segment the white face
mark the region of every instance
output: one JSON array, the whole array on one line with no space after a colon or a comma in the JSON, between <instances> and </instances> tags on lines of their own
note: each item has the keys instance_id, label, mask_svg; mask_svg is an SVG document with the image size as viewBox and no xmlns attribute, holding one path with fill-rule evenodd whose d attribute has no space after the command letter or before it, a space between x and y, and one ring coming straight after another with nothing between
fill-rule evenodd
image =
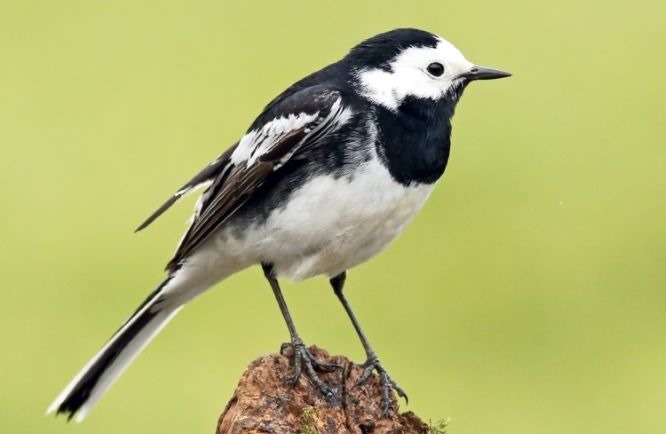
<instances>
[{"instance_id":1,"label":"white face","mask_svg":"<svg viewBox=\"0 0 666 434\"><path fill-rule=\"evenodd\" d=\"M436 100L444 96L449 90L462 84L463 80L457 79L459 75L470 71L475 66L466 59L459 50L450 43L440 38L436 48L424 47L411 47L404 50L390 63L391 71L386 71L378 68L359 71L357 77L361 86L361 92L366 98L391 110L396 110L406 96L411 96ZM444 68L444 73L438 76L431 73L428 68L432 63L440 63Z\"/></svg>"}]
</instances>

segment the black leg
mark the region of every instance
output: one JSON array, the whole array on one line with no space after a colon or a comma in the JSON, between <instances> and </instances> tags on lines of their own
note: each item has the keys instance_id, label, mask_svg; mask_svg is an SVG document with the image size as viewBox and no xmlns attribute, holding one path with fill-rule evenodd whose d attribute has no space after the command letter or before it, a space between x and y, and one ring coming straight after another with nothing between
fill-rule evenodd
<instances>
[{"instance_id":1,"label":"black leg","mask_svg":"<svg viewBox=\"0 0 666 434\"><path fill-rule=\"evenodd\" d=\"M299 336L297 332L277 280L274 275L272 265L268 264L262 264L262 268L265 276L270 284L288 328L290 334L294 360L294 367L295 373L291 381L294 385L299 381L303 366L312 381L324 396L329 400L335 400L335 394L333 390L320 379L315 370L327 372L340 368L338 365L326 364L317 361L307 348Z\"/></svg>"},{"instance_id":2,"label":"black leg","mask_svg":"<svg viewBox=\"0 0 666 434\"><path fill-rule=\"evenodd\" d=\"M382 386L382 406L384 414L388 413L389 403L389 395L392 389L396 391L398 395L402 397L407 401L408 397L404 391L389 377L369 343L358 322L343 292L344 285L346 278L346 272L343 272L330 279L330 283L336 296L337 296L351 320L356 331L366 352L366 360L363 365L365 369L357 384L361 384L367 380L371 374L373 370L377 371L380 377Z\"/></svg>"}]
</instances>

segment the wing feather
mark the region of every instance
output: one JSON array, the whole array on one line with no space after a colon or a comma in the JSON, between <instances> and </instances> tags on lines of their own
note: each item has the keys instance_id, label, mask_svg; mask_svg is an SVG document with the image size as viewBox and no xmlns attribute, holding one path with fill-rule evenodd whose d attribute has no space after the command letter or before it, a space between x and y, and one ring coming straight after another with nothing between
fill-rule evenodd
<instances>
[{"instance_id":1,"label":"wing feather","mask_svg":"<svg viewBox=\"0 0 666 434\"><path fill-rule=\"evenodd\" d=\"M229 160L231 155L235 150L239 143L236 143L203 169L168 199L141 224L134 231L139 232L148 226L181 198L187 194L211 182L230 168Z\"/></svg>"},{"instance_id":2,"label":"wing feather","mask_svg":"<svg viewBox=\"0 0 666 434\"><path fill-rule=\"evenodd\" d=\"M321 86L304 89L288 97L282 104L282 115L268 119L259 127L255 120L254 129L248 132L229 156L230 167L223 175L217 178L200 199L200 207L173 257L166 269L173 269L205 241L257 192L269 175L280 168L295 155L303 155L324 137L347 121L349 113L343 105L340 92ZM270 107L275 112L276 106Z\"/></svg>"}]
</instances>

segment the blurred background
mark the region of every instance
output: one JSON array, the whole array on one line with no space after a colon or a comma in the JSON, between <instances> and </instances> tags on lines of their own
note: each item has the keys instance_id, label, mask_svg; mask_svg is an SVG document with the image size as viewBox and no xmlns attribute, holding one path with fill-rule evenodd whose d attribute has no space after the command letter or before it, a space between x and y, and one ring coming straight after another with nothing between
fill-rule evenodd
<instances>
[{"instance_id":1,"label":"blurred background","mask_svg":"<svg viewBox=\"0 0 666 434\"><path fill-rule=\"evenodd\" d=\"M258 268L233 276L185 309L137 360L81 426L42 416L49 402L163 277L161 271L186 225L195 198L176 206L146 231L136 235L131 231L181 184L239 137L268 100L293 81L343 56L348 48L375 33L406 26L428 29L454 42L473 62L514 72L513 79L470 85L454 119L452 155L445 178L413 225L386 253L350 272L347 292L366 331L389 372L410 395L409 408L428 421L451 417L451 434L666 433L666 260L664 111L666 79L664 4L655 0L619 1L386 2L292 2L146 1L0 1L0 204L2 211L0 262L0 433L210 433L244 369L253 358L275 350L289 337L272 295ZM285 285L286 296L304 340L362 362L362 347L324 278Z\"/></svg>"}]
</instances>

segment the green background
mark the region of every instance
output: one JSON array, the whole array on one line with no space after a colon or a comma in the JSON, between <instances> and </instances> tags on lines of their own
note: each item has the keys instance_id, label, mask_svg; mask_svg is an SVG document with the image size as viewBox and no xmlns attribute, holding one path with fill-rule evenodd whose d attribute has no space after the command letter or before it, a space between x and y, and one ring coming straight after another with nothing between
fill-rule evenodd
<instances>
[{"instance_id":1,"label":"green background","mask_svg":"<svg viewBox=\"0 0 666 434\"><path fill-rule=\"evenodd\" d=\"M258 268L233 276L184 310L139 358L81 426L42 416L51 400L160 279L195 201L191 197L138 236L131 231L183 182L241 135L265 103L294 80L338 58L363 38L396 27L419 27L438 33L456 44L473 62L514 72L513 79L472 84L461 101L454 123L452 158L443 181L413 225L387 252L350 272L347 291L366 331L389 372L410 394L409 408L425 419L452 417L451 434L662 433L666 431L666 273L664 102L666 77L664 2L538 1L321 2L123 1L0 1L0 241L0 433L210 433L245 366L256 356L276 350L289 337L272 295ZM351 327L323 278L285 285L286 296L304 340L361 361L364 355Z\"/></svg>"}]
</instances>

